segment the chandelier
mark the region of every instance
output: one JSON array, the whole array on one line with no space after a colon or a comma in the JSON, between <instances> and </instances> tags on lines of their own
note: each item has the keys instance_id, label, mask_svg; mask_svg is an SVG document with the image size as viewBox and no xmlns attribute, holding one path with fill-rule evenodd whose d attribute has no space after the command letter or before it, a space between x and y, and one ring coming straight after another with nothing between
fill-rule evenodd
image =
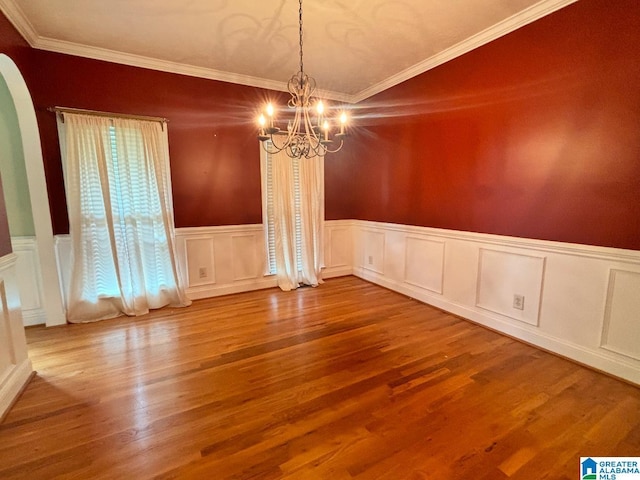
<instances>
[{"instance_id":1,"label":"chandelier","mask_svg":"<svg viewBox=\"0 0 640 480\"><path fill-rule=\"evenodd\" d=\"M291 96L288 102L288 108L294 110L293 117L289 116L286 129L281 129L275 125L276 110L270 102L266 107L265 112L260 115L259 120L260 129L258 137L264 149L270 154L275 154L284 150L290 158L310 158L336 152L342 148L346 132L347 114L343 110L339 117L339 131L331 136L331 124L328 117L325 113L325 107L322 101L314 97L316 86L316 80L304 73L303 62L303 35L302 0L299 0L299 72L293 75L288 82L288 90Z\"/></svg>"}]
</instances>

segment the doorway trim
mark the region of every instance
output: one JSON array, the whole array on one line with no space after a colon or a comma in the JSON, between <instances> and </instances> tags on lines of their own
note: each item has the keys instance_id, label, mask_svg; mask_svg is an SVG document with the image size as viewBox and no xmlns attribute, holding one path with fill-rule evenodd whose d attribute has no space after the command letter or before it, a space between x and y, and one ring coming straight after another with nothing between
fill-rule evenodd
<instances>
[{"instance_id":1,"label":"doorway trim","mask_svg":"<svg viewBox=\"0 0 640 480\"><path fill-rule=\"evenodd\" d=\"M35 111L32 99L23 77L18 68L11 58L4 54L0 54L0 74L4 79L7 85L16 110L23 151L38 253L38 257L42 278L44 308L47 326L66 324L66 318L61 293L59 277L54 248L54 241L41 145Z\"/></svg>"}]
</instances>

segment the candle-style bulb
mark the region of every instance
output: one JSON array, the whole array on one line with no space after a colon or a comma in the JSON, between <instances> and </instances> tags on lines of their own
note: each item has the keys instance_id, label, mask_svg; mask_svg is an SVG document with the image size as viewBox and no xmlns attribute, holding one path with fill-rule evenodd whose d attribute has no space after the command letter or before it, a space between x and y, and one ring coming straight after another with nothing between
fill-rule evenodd
<instances>
[{"instance_id":1,"label":"candle-style bulb","mask_svg":"<svg viewBox=\"0 0 640 480\"><path fill-rule=\"evenodd\" d=\"M344 135L345 127L345 126L347 122L347 116L346 112L342 112L341 116L340 117L340 135Z\"/></svg>"},{"instance_id":2,"label":"candle-style bulb","mask_svg":"<svg viewBox=\"0 0 640 480\"><path fill-rule=\"evenodd\" d=\"M274 108L272 104L270 103L269 103L266 108L267 115L270 117L272 117L274 113Z\"/></svg>"},{"instance_id":3,"label":"candle-style bulb","mask_svg":"<svg viewBox=\"0 0 640 480\"><path fill-rule=\"evenodd\" d=\"M324 111L324 106L322 101L318 101L317 106L317 111L319 115L322 115Z\"/></svg>"},{"instance_id":4,"label":"candle-style bulb","mask_svg":"<svg viewBox=\"0 0 640 480\"><path fill-rule=\"evenodd\" d=\"M266 120L263 114L260 114L259 119L258 117L258 122L260 126L259 131L259 138L262 142L268 138L265 136L265 126Z\"/></svg>"}]
</instances>

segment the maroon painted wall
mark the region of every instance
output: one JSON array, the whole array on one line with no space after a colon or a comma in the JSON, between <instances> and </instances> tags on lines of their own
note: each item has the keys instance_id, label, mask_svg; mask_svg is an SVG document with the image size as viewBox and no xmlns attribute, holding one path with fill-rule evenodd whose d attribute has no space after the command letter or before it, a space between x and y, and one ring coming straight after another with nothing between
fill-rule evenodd
<instances>
[{"instance_id":1,"label":"maroon painted wall","mask_svg":"<svg viewBox=\"0 0 640 480\"><path fill-rule=\"evenodd\" d=\"M169 121L169 140L176 227L261 223L261 210L259 153L256 135L256 108L267 94L263 91L227 83L150 70L49 52L33 50L33 63L38 66L26 77L36 108L43 146L43 150L55 233L68 232L68 226L58 140L54 114L45 110L53 105L113 112L166 117Z\"/></svg>"},{"instance_id":2,"label":"maroon painted wall","mask_svg":"<svg viewBox=\"0 0 640 480\"><path fill-rule=\"evenodd\" d=\"M46 109L53 106L63 106L112 112L165 117L169 119L169 144L176 227L261 223L260 171L256 121L257 111L267 98L279 99L283 94L228 83L162 72L31 49L0 13L0 51L12 57L22 72L33 99L40 131L54 233L68 233L68 221L55 115Z\"/></svg>"},{"instance_id":3,"label":"maroon painted wall","mask_svg":"<svg viewBox=\"0 0 640 480\"><path fill-rule=\"evenodd\" d=\"M362 219L640 250L640 3L636 0L583 0L359 104L357 144L327 174L327 217Z\"/></svg>"},{"instance_id":4,"label":"maroon painted wall","mask_svg":"<svg viewBox=\"0 0 640 480\"><path fill-rule=\"evenodd\" d=\"M640 249L640 2L629 0L583 0L355 106L357 126L345 150L325 159L326 213L327 219L364 219L634 249ZM176 222L177 227L261 223L259 155L255 135L255 108L269 94L263 90L28 49L0 14L0 51L13 51L34 99L40 128L55 233L65 233L68 229L59 151L54 115L45 108L56 105L129 113L169 117L169 136Z\"/></svg>"},{"instance_id":5,"label":"maroon painted wall","mask_svg":"<svg viewBox=\"0 0 640 480\"><path fill-rule=\"evenodd\" d=\"M2 13L0 11L0 53L3 53L10 57L22 72L28 67L32 50L29 45L15 29Z\"/></svg>"}]
</instances>

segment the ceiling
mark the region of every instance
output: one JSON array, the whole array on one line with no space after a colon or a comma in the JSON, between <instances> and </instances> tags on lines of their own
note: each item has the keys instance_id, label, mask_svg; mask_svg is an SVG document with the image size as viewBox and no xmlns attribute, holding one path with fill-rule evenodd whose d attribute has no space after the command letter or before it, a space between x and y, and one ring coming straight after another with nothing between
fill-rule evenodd
<instances>
[{"instance_id":1,"label":"ceiling","mask_svg":"<svg viewBox=\"0 0 640 480\"><path fill-rule=\"evenodd\" d=\"M81 0L0 0L0 9L34 48L277 90L286 90L286 81L299 70L298 19L298 0ZM304 37L304 71L316 79L322 96L338 100L355 103L486 43L576 1L572 0L306 0L303 5Z\"/></svg>"}]
</instances>

